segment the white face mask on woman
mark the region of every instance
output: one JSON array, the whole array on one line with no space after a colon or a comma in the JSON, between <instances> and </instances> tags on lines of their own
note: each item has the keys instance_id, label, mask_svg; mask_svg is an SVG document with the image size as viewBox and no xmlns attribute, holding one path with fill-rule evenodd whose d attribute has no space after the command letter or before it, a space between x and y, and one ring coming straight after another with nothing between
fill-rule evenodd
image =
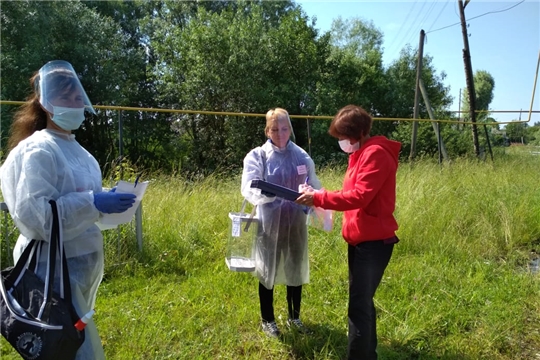
<instances>
[{"instance_id":1,"label":"white face mask on woman","mask_svg":"<svg viewBox=\"0 0 540 360\"><path fill-rule=\"evenodd\" d=\"M52 117L52 121L58 126L66 131L75 130L79 128L85 118L84 114L85 108L72 108L56 106L52 106L54 113Z\"/></svg>"},{"instance_id":2,"label":"white face mask on woman","mask_svg":"<svg viewBox=\"0 0 540 360\"><path fill-rule=\"evenodd\" d=\"M343 139L345 140L339 140L338 142L342 150L347 153L352 153L359 149L360 145L360 141L358 141L354 144L351 144L349 140L347 139Z\"/></svg>"}]
</instances>

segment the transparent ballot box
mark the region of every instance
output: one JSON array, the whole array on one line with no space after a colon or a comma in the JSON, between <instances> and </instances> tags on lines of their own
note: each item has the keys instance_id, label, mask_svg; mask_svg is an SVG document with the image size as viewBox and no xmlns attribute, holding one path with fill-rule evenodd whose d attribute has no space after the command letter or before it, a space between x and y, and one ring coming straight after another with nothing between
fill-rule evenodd
<instances>
[{"instance_id":1,"label":"transparent ballot box","mask_svg":"<svg viewBox=\"0 0 540 360\"><path fill-rule=\"evenodd\" d=\"M259 229L259 219L254 216L254 211L250 214L244 213L242 208L242 212L238 213L234 212L229 212L230 226L229 238L227 248L226 264L231 271L240 272L253 272L255 269L255 263L254 248Z\"/></svg>"}]
</instances>

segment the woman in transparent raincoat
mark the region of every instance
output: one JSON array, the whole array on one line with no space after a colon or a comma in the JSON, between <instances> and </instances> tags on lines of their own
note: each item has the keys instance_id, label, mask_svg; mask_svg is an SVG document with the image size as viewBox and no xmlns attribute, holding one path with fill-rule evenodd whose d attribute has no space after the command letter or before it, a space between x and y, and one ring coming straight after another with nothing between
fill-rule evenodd
<instances>
[{"instance_id":1,"label":"woman in transparent raincoat","mask_svg":"<svg viewBox=\"0 0 540 360\"><path fill-rule=\"evenodd\" d=\"M17 261L31 239L43 240L37 275L44 279L46 268L49 238L52 224L52 211L48 201L52 199L56 201L62 227L64 249L69 271L73 302L78 314L82 316L94 308L97 291L103 276L104 262L102 234L96 225L102 213L116 213L126 211L134 202L134 194L117 194L113 191L103 193L101 171L95 158L78 143L71 131L77 129L85 119L84 111L95 112L71 64L65 61L55 60L44 65L30 80L34 92L14 116L8 146L10 150L8 157L0 169L1 190L10 214L20 233L14 249L13 260ZM85 341L77 353L77 359L104 359L104 351L95 325L91 319L85 329ZM59 280L55 280L55 285L59 285ZM60 278L57 271L56 279Z\"/></svg>"},{"instance_id":2,"label":"woman in transparent raincoat","mask_svg":"<svg viewBox=\"0 0 540 360\"><path fill-rule=\"evenodd\" d=\"M315 173L313 161L305 151L290 140L292 129L288 112L280 107L267 111L265 133L269 140L265 144L250 151L244 159L241 189L242 195L251 203L258 206L257 212L262 228L261 234L258 238L256 248L256 269L254 273L259 279L259 296L263 330L269 337L278 337L281 333L275 321L273 302L273 290L275 284L287 284L288 321L287 325L303 333L309 332L299 318L301 301L302 285L309 282L309 268L306 214L306 208L284 199L266 196L258 189L250 187L252 180L263 180L297 191L300 185L309 185L318 190L321 185Z\"/></svg>"}]
</instances>

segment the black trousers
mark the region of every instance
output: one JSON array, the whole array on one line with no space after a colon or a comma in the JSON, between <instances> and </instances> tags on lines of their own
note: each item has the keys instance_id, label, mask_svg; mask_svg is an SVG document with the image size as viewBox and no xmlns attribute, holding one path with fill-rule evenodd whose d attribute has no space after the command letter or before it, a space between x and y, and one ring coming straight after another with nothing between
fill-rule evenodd
<instances>
[{"instance_id":1,"label":"black trousers","mask_svg":"<svg viewBox=\"0 0 540 360\"><path fill-rule=\"evenodd\" d=\"M377 359L377 353L376 312L373 299L392 254L395 241L370 241L361 243L355 246L348 246L349 288L348 320L349 326L347 359L352 360L368 360Z\"/></svg>"},{"instance_id":2,"label":"black trousers","mask_svg":"<svg viewBox=\"0 0 540 360\"><path fill-rule=\"evenodd\" d=\"M261 315L263 321L270 322L275 321L274 311L273 304L273 289L268 289L263 285L259 281L259 295ZM287 286L287 293L288 313L289 319L298 319L300 314L301 299L302 291L302 285L298 286Z\"/></svg>"}]
</instances>

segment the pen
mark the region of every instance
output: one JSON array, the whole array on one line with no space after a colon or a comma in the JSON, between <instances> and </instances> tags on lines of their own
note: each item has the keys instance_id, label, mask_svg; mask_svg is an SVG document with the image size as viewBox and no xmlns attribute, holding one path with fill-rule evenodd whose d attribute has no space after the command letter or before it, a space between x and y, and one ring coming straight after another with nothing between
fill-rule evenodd
<instances>
[{"instance_id":1,"label":"pen","mask_svg":"<svg viewBox=\"0 0 540 360\"><path fill-rule=\"evenodd\" d=\"M141 175L142 174L138 174L136 178L134 183L134 187L136 187L138 183L139 179Z\"/></svg>"},{"instance_id":2,"label":"pen","mask_svg":"<svg viewBox=\"0 0 540 360\"><path fill-rule=\"evenodd\" d=\"M305 205L303 210L306 215L309 213L310 209L310 208L306 206ZM306 187L310 185L308 183L309 177L309 176L306 176L305 183Z\"/></svg>"}]
</instances>

